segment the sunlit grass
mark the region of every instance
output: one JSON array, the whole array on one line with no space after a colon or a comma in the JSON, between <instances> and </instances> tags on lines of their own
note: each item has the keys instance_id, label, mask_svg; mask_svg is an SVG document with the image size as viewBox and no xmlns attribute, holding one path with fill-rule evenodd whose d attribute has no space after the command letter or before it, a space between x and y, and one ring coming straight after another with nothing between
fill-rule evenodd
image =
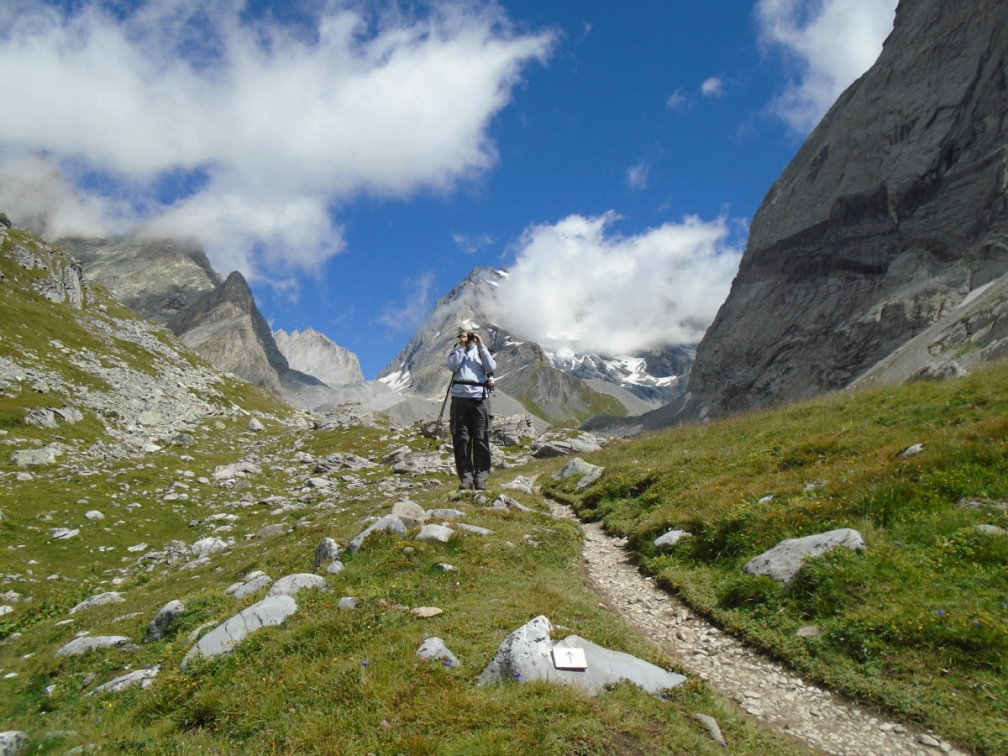
<instances>
[{"instance_id":1,"label":"sunlit grass","mask_svg":"<svg viewBox=\"0 0 1008 756\"><path fill-rule=\"evenodd\" d=\"M612 446L590 458L607 472L587 493L575 494L571 482L551 483L551 494L570 502L583 517L603 520L609 531L627 536L644 566L698 609L815 678L858 699L930 726L976 749L993 753L1008 749L1008 536L979 532L977 525L1008 526L1008 368L999 364L969 378L943 383L919 383L854 395L842 394L780 410L670 431ZM783 540L841 527L857 528L868 542L865 553L837 552L813 560L790 586L742 574L744 563ZM668 553L659 553L651 542L673 527L693 533ZM816 625L821 634L801 639L794 634L803 625ZM919 442L924 451L905 458L900 452Z\"/></svg>"}]
</instances>

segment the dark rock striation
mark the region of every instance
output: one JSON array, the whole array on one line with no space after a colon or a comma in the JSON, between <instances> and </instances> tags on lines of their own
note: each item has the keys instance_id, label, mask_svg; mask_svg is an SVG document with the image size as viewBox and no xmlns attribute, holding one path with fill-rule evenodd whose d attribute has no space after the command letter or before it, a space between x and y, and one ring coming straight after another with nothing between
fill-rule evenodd
<instances>
[{"instance_id":1,"label":"dark rock striation","mask_svg":"<svg viewBox=\"0 0 1008 756\"><path fill-rule=\"evenodd\" d=\"M843 93L766 196L753 221L749 243L730 294L701 343L690 379L690 399L680 417L725 414L843 387L927 328L956 312L968 295L1008 272L1008 66L1008 5L1001 0L949 3L942 0L902 0L897 11L894 29L875 65ZM955 349L945 342L931 347L931 361L951 361ZM970 347L970 329L963 326L959 344ZM991 343L990 358L1004 352L1003 345ZM1004 322L1004 309L985 315Z\"/></svg>"}]
</instances>

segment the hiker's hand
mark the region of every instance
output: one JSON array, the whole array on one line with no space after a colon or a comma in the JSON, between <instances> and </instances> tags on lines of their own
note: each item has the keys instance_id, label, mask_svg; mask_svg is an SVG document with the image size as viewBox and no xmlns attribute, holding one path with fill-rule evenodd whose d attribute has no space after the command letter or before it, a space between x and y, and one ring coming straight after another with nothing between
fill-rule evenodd
<instances>
[{"instance_id":1,"label":"hiker's hand","mask_svg":"<svg viewBox=\"0 0 1008 756\"><path fill-rule=\"evenodd\" d=\"M479 347L483 346L481 338L479 334L473 333L472 336L472 343Z\"/></svg>"}]
</instances>

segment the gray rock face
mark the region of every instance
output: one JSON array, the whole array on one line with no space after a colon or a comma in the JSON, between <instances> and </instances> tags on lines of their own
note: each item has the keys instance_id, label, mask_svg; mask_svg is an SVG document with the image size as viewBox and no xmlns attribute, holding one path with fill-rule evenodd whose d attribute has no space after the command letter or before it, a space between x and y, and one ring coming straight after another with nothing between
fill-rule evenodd
<instances>
[{"instance_id":1,"label":"gray rock face","mask_svg":"<svg viewBox=\"0 0 1008 756\"><path fill-rule=\"evenodd\" d=\"M1008 5L1001 0L950 3L939 0L900 2L893 31L875 65L843 93L766 196L752 223L749 243L730 294L701 343L690 379L692 418L706 407L713 416L840 388L959 306L970 293L1008 272L1008 196L1005 191L1005 166L1008 159L1008 90L1004 87L1005 51L1008 47ZM962 320L959 331L994 328L1001 308L975 327Z\"/></svg>"},{"instance_id":2,"label":"gray rock face","mask_svg":"<svg viewBox=\"0 0 1008 756\"><path fill-rule=\"evenodd\" d=\"M377 467L376 463L363 457L350 453L337 452L328 456L317 464L314 469L314 473L327 473L340 470L348 470L355 471Z\"/></svg>"},{"instance_id":3,"label":"gray rock face","mask_svg":"<svg viewBox=\"0 0 1008 756\"><path fill-rule=\"evenodd\" d=\"M104 285L122 302L140 314L164 326L172 317L202 294L215 288L220 284L220 278L213 270L203 250L195 245L169 240L157 240L133 238L108 239L62 238L59 243L82 262L87 277Z\"/></svg>"},{"instance_id":4,"label":"gray rock face","mask_svg":"<svg viewBox=\"0 0 1008 756\"><path fill-rule=\"evenodd\" d=\"M184 658L181 666L184 671L193 659L199 657L210 658L229 653L250 634L261 628L279 625L288 617L297 611L297 603L292 597L284 595L269 597L249 607L204 635Z\"/></svg>"},{"instance_id":5,"label":"gray rock face","mask_svg":"<svg viewBox=\"0 0 1008 756\"><path fill-rule=\"evenodd\" d=\"M511 680L522 682L542 680L575 686L594 694L602 692L605 686L626 680L654 694L682 685L686 680L684 676L669 672L626 653L606 649L576 635L571 635L558 643L551 640L552 625L546 617L540 615L514 632L502 643L491 662L482 672L479 679L480 685ZM558 669L554 660L553 648L562 651L566 649L584 649L587 668L582 670Z\"/></svg>"},{"instance_id":6,"label":"gray rock face","mask_svg":"<svg viewBox=\"0 0 1008 756\"><path fill-rule=\"evenodd\" d=\"M835 548L864 549L865 543L862 537L856 530L845 528L794 539L786 539L771 549L749 561L743 568L747 575L765 575L783 584L789 583L803 567L806 559L827 553Z\"/></svg>"},{"instance_id":7,"label":"gray rock face","mask_svg":"<svg viewBox=\"0 0 1008 756\"><path fill-rule=\"evenodd\" d=\"M358 358L354 353L338 345L323 334L311 328L301 331L295 330L289 333L283 330L274 331L273 335L278 347L288 361L291 368L317 378L330 386L363 383L364 377Z\"/></svg>"},{"instance_id":8,"label":"gray rock face","mask_svg":"<svg viewBox=\"0 0 1008 756\"><path fill-rule=\"evenodd\" d=\"M499 418L495 418L492 427L491 435L494 443L502 447L518 445L526 439L533 438L538 434L535 424L531 415L525 413Z\"/></svg>"},{"instance_id":9,"label":"gray rock face","mask_svg":"<svg viewBox=\"0 0 1008 756\"><path fill-rule=\"evenodd\" d=\"M579 457L575 457L570 460L558 471L551 476L555 480L570 477L578 477L586 475L594 470L596 466L586 462Z\"/></svg>"},{"instance_id":10,"label":"gray rock face","mask_svg":"<svg viewBox=\"0 0 1008 756\"><path fill-rule=\"evenodd\" d=\"M87 277L106 286L123 302L145 317L170 328L184 342L216 366L266 388L287 401L303 406L314 407L333 401L332 393L321 380L292 368L278 347L268 325L258 309L247 283L241 273L233 272L224 280L213 270L202 248L169 239L120 238L116 239L63 239L60 243L82 260Z\"/></svg>"},{"instance_id":11,"label":"gray rock face","mask_svg":"<svg viewBox=\"0 0 1008 756\"><path fill-rule=\"evenodd\" d=\"M393 505L391 514L399 518L407 529L422 526L432 516L418 504L411 500L403 500L397 502Z\"/></svg>"},{"instance_id":12,"label":"gray rock face","mask_svg":"<svg viewBox=\"0 0 1008 756\"><path fill-rule=\"evenodd\" d=\"M61 452L58 448L50 447L40 449L18 450L12 453L10 459L12 464L19 467L51 464L55 463Z\"/></svg>"}]
</instances>

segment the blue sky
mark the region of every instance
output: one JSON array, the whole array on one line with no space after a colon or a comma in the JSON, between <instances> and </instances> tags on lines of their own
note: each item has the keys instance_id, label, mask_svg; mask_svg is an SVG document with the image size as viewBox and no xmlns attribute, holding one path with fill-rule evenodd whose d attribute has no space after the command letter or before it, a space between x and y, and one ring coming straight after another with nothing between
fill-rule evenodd
<instances>
[{"instance_id":1,"label":"blue sky","mask_svg":"<svg viewBox=\"0 0 1008 756\"><path fill-rule=\"evenodd\" d=\"M727 293L753 215L767 190L836 95L874 61L892 24L895 0L631 0L503 0L498 3L257 2L170 0L107 3L0 0L0 70L5 70L5 115L0 121L0 207L14 219L45 213L49 236L132 232L195 237L223 275L237 267L249 278L261 309L275 329L315 328L358 354L369 379L391 362L439 298L478 265L512 268L507 321L519 331L555 347L619 353L663 342L697 340Z\"/></svg>"}]
</instances>

